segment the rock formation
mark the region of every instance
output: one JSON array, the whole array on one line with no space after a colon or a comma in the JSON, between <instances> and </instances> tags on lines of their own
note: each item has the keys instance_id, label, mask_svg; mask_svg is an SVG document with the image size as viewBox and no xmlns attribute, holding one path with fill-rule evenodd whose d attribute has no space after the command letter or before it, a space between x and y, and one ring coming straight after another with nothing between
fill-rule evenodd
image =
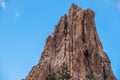
<instances>
[{"instance_id":1,"label":"rock formation","mask_svg":"<svg viewBox=\"0 0 120 80\"><path fill-rule=\"evenodd\" d=\"M26 78L25 80L45 80L45 78L50 72L51 71L57 72L57 71L63 63L66 63L67 64L70 71L71 76L72 76L71 80L116 80L111 68L111 63L107 55L103 50L103 47L98 36L95 25L94 16L95 18L95 13L91 10L89 9L83 10L74 4L73 3L71 7L69 10L68 14L66 14L63 16L55 27L54 32L47 38L45 47L40 60L38 64L32 68L32 69L29 74ZM87 78L90 77L90 79Z\"/></svg>"}]
</instances>

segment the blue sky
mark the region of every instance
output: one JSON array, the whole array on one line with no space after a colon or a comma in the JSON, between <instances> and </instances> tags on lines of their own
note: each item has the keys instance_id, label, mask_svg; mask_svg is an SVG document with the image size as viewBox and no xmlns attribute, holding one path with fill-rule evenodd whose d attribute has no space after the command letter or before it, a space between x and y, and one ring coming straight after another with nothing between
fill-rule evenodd
<instances>
[{"instance_id":1,"label":"blue sky","mask_svg":"<svg viewBox=\"0 0 120 80\"><path fill-rule=\"evenodd\" d=\"M93 10L96 14L95 18L97 30L104 48L104 49L107 53L111 61L112 68L117 79L120 80L120 57L119 59L120 53L119 55L120 49L120 0L69 0L20 0L0 0L0 80L21 80L21 79L26 77L33 66L37 64L39 60L45 44L47 36L51 34L52 33L54 29L54 25L56 25L59 20L61 16L68 12L69 9L71 4L74 3L78 5L80 7L84 9L89 8Z\"/></svg>"}]
</instances>

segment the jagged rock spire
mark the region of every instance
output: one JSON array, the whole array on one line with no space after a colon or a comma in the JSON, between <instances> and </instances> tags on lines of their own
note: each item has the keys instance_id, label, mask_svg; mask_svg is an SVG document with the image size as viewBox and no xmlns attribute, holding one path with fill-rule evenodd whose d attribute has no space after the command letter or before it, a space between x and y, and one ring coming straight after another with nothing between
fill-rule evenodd
<instances>
[{"instance_id":1,"label":"jagged rock spire","mask_svg":"<svg viewBox=\"0 0 120 80\"><path fill-rule=\"evenodd\" d=\"M116 80L115 76L114 76L110 65L110 61L107 55L103 50L103 48L97 33L94 19L95 15L95 13L91 10L89 9L83 10L76 5L74 4L72 4L70 10L69 8L69 13L64 15L60 20L56 26L54 32L47 38L45 47L40 60L38 64L32 68L31 72L29 74L26 78L26 80L45 80L45 78L49 73L53 72L57 72L57 71L63 63L66 63L67 64L71 74L72 78L71 80L87 80L88 78L92 80Z\"/></svg>"}]
</instances>

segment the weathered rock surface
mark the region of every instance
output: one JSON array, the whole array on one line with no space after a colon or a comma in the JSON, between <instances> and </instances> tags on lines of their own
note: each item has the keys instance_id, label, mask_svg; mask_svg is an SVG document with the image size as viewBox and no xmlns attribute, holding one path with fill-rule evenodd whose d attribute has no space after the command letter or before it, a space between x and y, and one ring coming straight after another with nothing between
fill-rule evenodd
<instances>
[{"instance_id":1,"label":"weathered rock surface","mask_svg":"<svg viewBox=\"0 0 120 80\"><path fill-rule=\"evenodd\" d=\"M26 80L45 80L45 77L49 74L51 69L54 71L58 71L57 70L61 65L61 64L65 62L68 65L72 79L70 80L87 80L87 78L85 77L89 76L93 79L91 80L116 80L116 79L112 71L110 61L107 55L104 51L96 30L94 18L95 17L95 13L91 10L89 9L83 10L75 5L76 4L72 4L72 5L67 16L66 13L60 20L58 23L55 27L55 29L51 36L50 36L47 38L45 47L40 60L38 64L32 68L32 69L29 74L26 78Z\"/></svg>"}]
</instances>

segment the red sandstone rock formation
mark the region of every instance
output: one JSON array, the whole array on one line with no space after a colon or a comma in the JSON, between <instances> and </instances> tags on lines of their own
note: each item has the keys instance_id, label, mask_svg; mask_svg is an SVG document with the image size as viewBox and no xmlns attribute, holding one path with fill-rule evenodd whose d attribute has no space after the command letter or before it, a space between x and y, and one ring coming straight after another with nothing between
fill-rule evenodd
<instances>
[{"instance_id":1,"label":"red sandstone rock formation","mask_svg":"<svg viewBox=\"0 0 120 80\"><path fill-rule=\"evenodd\" d=\"M32 69L29 74L26 78L26 80L45 80L45 77L50 73L50 69L51 70L55 72L59 69L63 62L67 64L70 71L71 76L72 76L71 80L87 80L87 76L91 77L91 80L116 80L116 79L112 71L110 61L107 55L104 51L96 30L94 18L95 17L95 13L91 10L89 9L83 10L75 5L76 4L72 4L71 9L70 7L69 13L64 15L60 20L56 26L54 32L47 38L45 47L40 60L38 64L32 68Z\"/></svg>"}]
</instances>

